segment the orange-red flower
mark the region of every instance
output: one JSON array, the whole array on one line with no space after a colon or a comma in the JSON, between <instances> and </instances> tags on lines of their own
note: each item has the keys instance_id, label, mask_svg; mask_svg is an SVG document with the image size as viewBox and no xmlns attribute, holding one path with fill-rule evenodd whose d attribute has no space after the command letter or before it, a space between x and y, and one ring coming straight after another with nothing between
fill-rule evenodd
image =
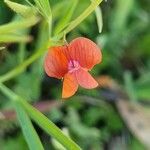
<instances>
[{"instance_id":1,"label":"orange-red flower","mask_svg":"<svg viewBox=\"0 0 150 150\"><path fill-rule=\"evenodd\" d=\"M50 48L46 57L44 67L46 72L48 76L60 79L64 78L63 79L63 85L62 96L63 98L67 98L73 95L74 95L78 88L78 85L87 89L91 89L97 87L98 83L95 80L89 73L88 71L92 69L95 65L101 62L102 57L101 52L97 45L93 42L86 38L80 37L75 39L68 44L63 46L59 46Z\"/></svg>"}]
</instances>

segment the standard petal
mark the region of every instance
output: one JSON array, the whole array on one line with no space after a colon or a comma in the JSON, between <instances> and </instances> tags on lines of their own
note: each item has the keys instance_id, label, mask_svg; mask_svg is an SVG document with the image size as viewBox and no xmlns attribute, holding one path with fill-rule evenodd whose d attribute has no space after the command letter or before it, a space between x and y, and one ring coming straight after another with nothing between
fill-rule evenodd
<instances>
[{"instance_id":1,"label":"standard petal","mask_svg":"<svg viewBox=\"0 0 150 150\"><path fill-rule=\"evenodd\" d=\"M92 69L92 67L96 64L100 63L102 58L102 56L100 48L92 41L86 38L80 37L75 39L69 44L69 51L71 59L78 61L79 61L80 64L83 68Z\"/></svg>"},{"instance_id":2,"label":"standard petal","mask_svg":"<svg viewBox=\"0 0 150 150\"><path fill-rule=\"evenodd\" d=\"M63 52L65 48L64 46L60 46L58 47L54 47L49 49L48 53L45 59L44 66L46 72L48 76L53 77L60 79L61 78L67 73L68 69L68 61L66 57Z\"/></svg>"},{"instance_id":3,"label":"standard petal","mask_svg":"<svg viewBox=\"0 0 150 150\"><path fill-rule=\"evenodd\" d=\"M78 84L83 87L87 89L91 89L97 87L98 85L97 81L91 76L89 72L81 68L82 69L77 70L75 73Z\"/></svg>"},{"instance_id":4,"label":"standard petal","mask_svg":"<svg viewBox=\"0 0 150 150\"><path fill-rule=\"evenodd\" d=\"M69 73L64 76L63 87L62 94L62 98L67 98L73 95L74 95L78 88L78 84L76 79L73 73Z\"/></svg>"}]
</instances>

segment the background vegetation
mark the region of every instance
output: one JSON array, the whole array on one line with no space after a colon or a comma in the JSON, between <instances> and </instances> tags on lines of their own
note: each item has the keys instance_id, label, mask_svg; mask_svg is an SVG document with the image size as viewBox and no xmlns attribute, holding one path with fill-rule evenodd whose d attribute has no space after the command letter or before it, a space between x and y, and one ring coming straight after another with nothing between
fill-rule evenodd
<instances>
[{"instance_id":1,"label":"background vegetation","mask_svg":"<svg viewBox=\"0 0 150 150\"><path fill-rule=\"evenodd\" d=\"M33 104L59 127L67 132L72 139L85 150L98 150L102 149L115 150L144 150L150 147L150 84L150 22L149 18L150 0L110 0L101 2L101 7L103 22L103 28L101 33L98 33L102 26L100 9L98 9L90 15L80 24L77 27L67 34L67 40L70 41L75 38L81 36L87 37L97 43L102 48L103 59L102 63L98 65L94 68L92 73L96 77L100 84L99 88L92 90L85 90L80 88L76 95L64 102L61 101L61 89L62 85L61 81L48 77L43 70L43 61L46 51L44 43L47 39L47 28L52 35L59 35L62 28L67 26L69 22L79 16L90 4L90 0L50 0L51 12L48 5L44 6L44 11L38 7L40 13L36 15L37 9L33 9L23 12L17 8L14 10L22 14L14 13L10 8L14 5L0 0L0 78L0 83L2 82L14 92L19 95L24 99ZM13 112L14 108L13 104L4 95L0 93L0 150L25 150L29 149L22 133L18 122ZM63 148L52 138L37 126L36 122L32 122L43 144L45 149L63 150ZM34 54L41 56L27 67L22 65L25 60ZM14 2L31 6L27 1L17 0ZM17 73L12 71L10 76L7 72L19 65ZM3 28L3 24L15 22L16 24ZM34 16L40 16L50 21L47 23ZM38 6L35 1L30 1L35 7L34 3ZM25 19L22 21L21 14ZM57 39L53 39L53 44ZM22 73L16 76L18 72ZM52 20L52 29L51 26L51 18ZM17 21L22 23L21 26ZM41 51L37 52L41 47Z\"/></svg>"}]
</instances>

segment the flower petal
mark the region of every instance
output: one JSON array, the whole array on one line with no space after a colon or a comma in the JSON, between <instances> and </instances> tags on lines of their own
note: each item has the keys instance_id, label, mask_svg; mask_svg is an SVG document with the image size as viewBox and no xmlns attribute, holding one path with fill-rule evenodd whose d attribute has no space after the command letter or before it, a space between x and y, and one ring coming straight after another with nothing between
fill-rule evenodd
<instances>
[{"instance_id":1,"label":"flower petal","mask_svg":"<svg viewBox=\"0 0 150 150\"><path fill-rule=\"evenodd\" d=\"M44 66L46 72L48 76L53 77L60 79L61 78L67 73L68 69L68 61L66 57L63 52L65 48L64 46L57 46L59 47L54 47L49 49L48 53L45 59Z\"/></svg>"},{"instance_id":2,"label":"flower petal","mask_svg":"<svg viewBox=\"0 0 150 150\"><path fill-rule=\"evenodd\" d=\"M67 73L64 77L63 85L62 98L67 98L73 95L74 95L78 88L78 84L76 79L73 73Z\"/></svg>"},{"instance_id":3,"label":"flower petal","mask_svg":"<svg viewBox=\"0 0 150 150\"><path fill-rule=\"evenodd\" d=\"M92 67L96 64L100 63L102 58L102 55L100 50L98 46L92 41L86 38L81 37L74 39L69 45L69 51L71 59L78 61L79 61L80 64L83 68L92 69Z\"/></svg>"},{"instance_id":4,"label":"flower petal","mask_svg":"<svg viewBox=\"0 0 150 150\"><path fill-rule=\"evenodd\" d=\"M97 81L91 76L89 72L81 68L82 69L80 69L75 72L77 81L79 85L87 89L91 89L97 87L98 85Z\"/></svg>"}]
</instances>

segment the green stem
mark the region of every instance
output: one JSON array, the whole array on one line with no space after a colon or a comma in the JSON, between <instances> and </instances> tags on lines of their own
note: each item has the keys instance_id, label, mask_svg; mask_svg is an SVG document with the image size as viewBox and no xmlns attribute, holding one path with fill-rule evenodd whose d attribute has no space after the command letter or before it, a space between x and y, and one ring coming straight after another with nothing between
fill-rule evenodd
<instances>
[{"instance_id":1,"label":"green stem","mask_svg":"<svg viewBox=\"0 0 150 150\"><path fill-rule=\"evenodd\" d=\"M5 95L10 99L15 100L19 97L17 95L4 85L1 83L0 84L0 89L4 95Z\"/></svg>"},{"instance_id":2,"label":"green stem","mask_svg":"<svg viewBox=\"0 0 150 150\"><path fill-rule=\"evenodd\" d=\"M95 0L93 1L92 1L91 5L78 17L73 21L72 21L65 31L65 33L68 33L72 30L79 24L88 16L91 14L102 1L103 0Z\"/></svg>"},{"instance_id":3,"label":"green stem","mask_svg":"<svg viewBox=\"0 0 150 150\"><path fill-rule=\"evenodd\" d=\"M29 58L19 65L12 70L5 74L0 76L0 83L4 82L10 79L23 72L27 67L28 66L37 59L46 51L48 46L42 46L44 47L39 50Z\"/></svg>"},{"instance_id":4,"label":"green stem","mask_svg":"<svg viewBox=\"0 0 150 150\"><path fill-rule=\"evenodd\" d=\"M63 132L52 122L45 116L40 112L28 103L27 102L27 101L17 95L4 85L0 83L0 90L10 99L14 101L16 101L21 104L24 109L25 109L28 114L32 119L33 120L46 132L52 136L66 148L69 150L81 150L81 148L73 141L70 138L63 134Z\"/></svg>"},{"instance_id":5,"label":"green stem","mask_svg":"<svg viewBox=\"0 0 150 150\"><path fill-rule=\"evenodd\" d=\"M24 42L20 42L19 45L18 59L19 64L22 63L25 57L25 43Z\"/></svg>"}]
</instances>

